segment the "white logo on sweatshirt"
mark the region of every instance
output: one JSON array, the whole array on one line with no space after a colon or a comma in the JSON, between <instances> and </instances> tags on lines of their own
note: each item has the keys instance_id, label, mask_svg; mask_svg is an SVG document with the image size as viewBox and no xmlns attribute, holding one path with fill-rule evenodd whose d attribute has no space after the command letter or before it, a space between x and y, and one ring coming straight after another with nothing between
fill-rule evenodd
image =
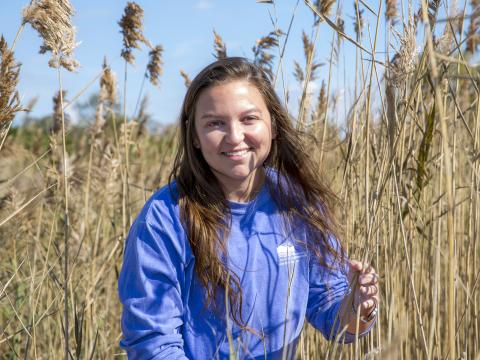
<instances>
[{"instance_id":1,"label":"white logo on sweatshirt","mask_svg":"<svg viewBox=\"0 0 480 360\"><path fill-rule=\"evenodd\" d=\"M290 240L288 240L281 244L277 248L277 253L279 261L279 265L283 265L295 263L297 261L301 258L305 257L306 255L304 252L296 248Z\"/></svg>"}]
</instances>

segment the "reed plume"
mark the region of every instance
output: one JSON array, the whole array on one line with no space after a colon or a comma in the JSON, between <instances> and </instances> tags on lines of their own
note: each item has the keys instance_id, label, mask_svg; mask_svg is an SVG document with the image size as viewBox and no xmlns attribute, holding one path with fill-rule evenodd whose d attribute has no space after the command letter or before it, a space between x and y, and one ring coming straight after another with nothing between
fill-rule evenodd
<instances>
[{"instance_id":1,"label":"reed plume","mask_svg":"<svg viewBox=\"0 0 480 360\"><path fill-rule=\"evenodd\" d=\"M184 80L185 87L188 88L190 86L191 82L191 80L186 72L182 69L180 69L180 74Z\"/></svg>"},{"instance_id":2,"label":"reed plume","mask_svg":"<svg viewBox=\"0 0 480 360\"><path fill-rule=\"evenodd\" d=\"M313 60L314 54L314 45L313 41L309 38L305 32L303 30L302 36L302 40L303 44L304 54L307 64L308 65L309 60L311 57L312 61L310 76L309 81L314 81L317 77L317 71L323 64L315 61Z\"/></svg>"},{"instance_id":3,"label":"reed plume","mask_svg":"<svg viewBox=\"0 0 480 360\"><path fill-rule=\"evenodd\" d=\"M320 119L322 115L326 113L327 107L327 106L326 85L324 80L322 80L322 83L321 88L319 92L317 104L315 111L315 115L316 119Z\"/></svg>"},{"instance_id":4,"label":"reed plume","mask_svg":"<svg viewBox=\"0 0 480 360\"><path fill-rule=\"evenodd\" d=\"M142 42L150 47L148 41L143 34L143 21L144 11L139 5L134 2L128 2L124 10L124 13L121 19L118 23L121 28L121 32L123 36L123 44L124 46L121 52L121 56L130 64L134 64L135 59L132 53L132 49L140 49L139 42Z\"/></svg>"},{"instance_id":5,"label":"reed plume","mask_svg":"<svg viewBox=\"0 0 480 360\"><path fill-rule=\"evenodd\" d=\"M428 2L428 17L430 25L430 27L433 27L436 21L437 16L439 9L441 5L441 0L431 0L429 1Z\"/></svg>"},{"instance_id":6,"label":"reed plume","mask_svg":"<svg viewBox=\"0 0 480 360\"><path fill-rule=\"evenodd\" d=\"M104 106L112 106L116 101L116 77L107 63L106 57L103 63L103 71L102 76L100 80L100 88L97 106L95 116L95 122L92 129L94 134L96 135L100 134L103 129L106 122L104 115Z\"/></svg>"},{"instance_id":7,"label":"reed plume","mask_svg":"<svg viewBox=\"0 0 480 360\"><path fill-rule=\"evenodd\" d=\"M140 104L140 106L137 118L138 123L136 136L137 140L139 138L146 133L147 133L147 124L150 119L150 115L146 112L148 105L148 97L144 96Z\"/></svg>"},{"instance_id":8,"label":"reed plume","mask_svg":"<svg viewBox=\"0 0 480 360\"><path fill-rule=\"evenodd\" d=\"M471 15L469 24L467 32L467 41L466 50L471 53L475 53L480 42L479 25L480 27L480 0L471 0L470 5L471 3Z\"/></svg>"},{"instance_id":9,"label":"reed plume","mask_svg":"<svg viewBox=\"0 0 480 360\"><path fill-rule=\"evenodd\" d=\"M294 76L297 81L301 84L304 81L305 77L303 70L298 62L294 60Z\"/></svg>"},{"instance_id":10,"label":"reed plume","mask_svg":"<svg viewBox=\"0 0 480 360\"><path fill-rule=\"evenodd\" d=\"M161 45L156 45L149 53L150 60L147 66L147 71L146 75L152 85L159 86L159 77L162 75L163 71L162 67L163 63L161 56L162 56L163 48Z\"/></svg>"},{"instance_id":11,"label":"reed plume","mask_svg":"<svg viewBox=\"0 0 480 360\"><path fill-rule=\"evenodd\" d=\"M62 91L62 95L59 90L54 96L52 99L53 103L52 125L51 125L50 129L50 133L53 135L59 133L62 127L62 109L61 94L63 97L63 99L65 99L66 93L66 91Z\"/></svg>"},{"instance_id":12,"label":"reed plume","mask_svg":"<svg viewBox=\"0 0 480 360\"><path fill-rule=\"evenodd\" d=\"M35 96L28 101L24 107L24 111L28 114L32 111L38 101L38 96L39 95Z\"/></svg>"},{"instance_id":13,"label":"reed plume","mask_svg":"<svg viewBox=\"0 0 480 360\"><path fill-rule=\"evenodd\" d=\"M408 26L404 26L404 32L401 34L394 30L394 34L398 39L400 45L398 50L389 64L388 74L389 80L394 86L399 87L403 84L409 74L410 74L414 71L417 64L417 56L418 50L416 44L416 36L415 38L416 29L414 24L413 15L409 15L409 22Z\"/></svg>"},{"instance_id":14,"label":"reed plume","mask_svg":"<svg viewBox=\"0 0 480 360\"><path fill-rule=\"evenodd\" d=\"M318 12L327 17L330 15L332 8L335 3L335 0L316 0L314 4L315 8L319 11ZM314 25L318 25L316 24L321 21L323 20L314 12L313 11L314 19Z\"/></svg>"},{"instance_id":15,"label":"reed plume","mask_svg":"<svg viewBox=\"0 0 480 360\"><path fill-rule=\"evenodd\" d=\"M18 84L19 78L20 64L15 61L13 52L9 50L7 43L2 35L0 38L0 117L0 142L2 142L14 118L16 113L22 110L20 103L18 92L16 91L16 87Z\"/></svg>"},{"instance_id":16,"label":"reed plume","mask_svg":"<svg viewBox=\"0 0 480 360\"><path fill-rule=\"evenodd\" d=\"M354 3L354 30L357 36L357 39L360 39L364 24L364 20L363 13L364 15L364 10L359 8L356 1Z\"/></svg>"},{"instance_id":17,"label":"reed plume","mask_svg":"<svg viewBox=\"0 0 480 360\"><path fill-rule=\"evenodd\" d=\"M215 53L214 56L218 59L226 58L227 56L227 52L226 45L223 41L220 35L214 30L213 29L214 37L214 49Z\"/></svg>"},{"instance_id":18,"label":"reed plume","mask_svg":"<svg viewBox=\"0 0 480 360\"><path fill-rule=\"evenodd\" d=\"M107 101L111 105L115 104L117 97L117 83L116 76L111 69L107 62L105 57L103 65L103 72L102 76L100 80L100 101Z\"/></svg>"},{"instance_id":19,"label":"reed plume","mask_svg":"<svg viewBox=\"0 0 480 360\"><path fill-rule=\"evenodd\" d=\"M52 55L49 61L49 66L55 68L61 66L70 71L74 71L79 65L78 61L73 58L73 51L77 46L75 39L76 31L72 24L71 19L74 13L74 9L69 0L33 0L30 5L23 10L23 24L28 23L36 30L43 41L39 52L43 54L50 51Z\"/></svg>"},{"instance_id":20,"label":"reed plume","mask_svg":"<svg viewBox=\"0 0 480 360\"><path fill-rule=\"evenodd\" d=\"M339 63L339 56L343 37L337 34L336 39L336 43L334 47L333 48L333 61L334 65ZM337 13L336 20L336 24L339 30L343 33L345 33L345 22L343 19L342 15L341 8L338 8Z\"/></svg>"},{"instance_id":21,"label":"reed plume","mask_svg":"<svg viewBox=\"0 0 480 360\"><path fill-rule=\"evenodd\" d=\"M397 0L386 0L386 8L385 15L386 19L391 25L395 25L398 19L398 7Z\"/></svg>"},{"instance_id":22,"label":"reed plume","mask_svg":"<svg viewBox=\"0 0 480 360\"><path fill-rule=\"evenodd\" d=\"M271 32L266 36L262 37L256 41L256 45L252 47L252 49L254 56L254 63L261 68L268 74L271 79L273 79L273 63L274 55L266 51L279 46L278 38L285 34L279 29L276 30Z\"/></svg>"}]
</instances>

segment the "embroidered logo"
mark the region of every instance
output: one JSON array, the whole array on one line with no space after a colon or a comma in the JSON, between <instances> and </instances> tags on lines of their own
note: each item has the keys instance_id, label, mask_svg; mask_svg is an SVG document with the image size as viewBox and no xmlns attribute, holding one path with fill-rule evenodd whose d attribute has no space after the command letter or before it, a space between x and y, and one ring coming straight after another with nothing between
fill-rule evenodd
<instances>
[{"instance_id":1,"label":"embroidered logo","mask_svg":"<svg viewBox=\"0 0 480 360\"><path fill-rule=\"evenodd\" d=\"M288 240L281 244L277 248L277 253L279 261L279 265L292 264L296 262L301 258L305 257L306 255L304 252L296 248L290 240Z\"/></svg>"}]
</instances>

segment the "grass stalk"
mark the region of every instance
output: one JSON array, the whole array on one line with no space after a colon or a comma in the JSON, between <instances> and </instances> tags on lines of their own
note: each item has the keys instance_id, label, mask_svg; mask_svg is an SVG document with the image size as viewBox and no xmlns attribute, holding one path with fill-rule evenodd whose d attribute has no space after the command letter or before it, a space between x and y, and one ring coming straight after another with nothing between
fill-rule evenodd
<instances>
[{"instance_id":1,"label":"grass stalk","mask_svg":"<svg viewBox=\"0 0 480 360\"><path fill-rule=\"evenodd\" d=\"M68 293L69 274L68 270L69 252L69 226L70 228L69 219L69 202L68 204L69 196L68 191L67 168L66 132L65 122L63 94L63 88L60 65L57 69L57 71L59 86L59 92L61 108L62 142L63 173L64 201L64 267L63 271L64 279L64 327L65 355L65 360L69 360L69 321L68 300L69 302Z\"/></svg>"},{"instance_id":2,"label":"grass stalk","mask_svg":"<svg viewBox=\"0 0 480 360\"><path fill-rule=\"evenodd\" d=\"M434 83L435 100L440 121L443 144L443 151L445 155L445 182L448 208L447 217L448 258L448 294L447 298L448 304L448 342L448 353L451 359L456 359L455 328L455 277L456 263L455 244L454 221L454 210L455 208L454 199L453 178L450 147L448 141L448 128L443 107L440 90L440 82L433 42L428 19L426 1L422 0L422 15L425 26L425 31L430 64L430 69Z\"/></svg>"}]
</instances>

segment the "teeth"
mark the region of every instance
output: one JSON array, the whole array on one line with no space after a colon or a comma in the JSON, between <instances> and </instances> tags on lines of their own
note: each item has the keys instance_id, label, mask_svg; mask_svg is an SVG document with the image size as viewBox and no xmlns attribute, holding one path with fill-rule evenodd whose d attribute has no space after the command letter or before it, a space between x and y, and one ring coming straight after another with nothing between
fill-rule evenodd
<instances>
[{"instance_id":1,"label":"teeth","mask_svg":"<svg viewBox=\"0 0 480 360\"><path fill-rule=\"evenodd\" d=\"M225 152L225 155L230 156L236 156L234 155L240 156L245 154L249 151L247 150L240 150L242 151L230 152Z\"/></svg>"}]
</instances>

